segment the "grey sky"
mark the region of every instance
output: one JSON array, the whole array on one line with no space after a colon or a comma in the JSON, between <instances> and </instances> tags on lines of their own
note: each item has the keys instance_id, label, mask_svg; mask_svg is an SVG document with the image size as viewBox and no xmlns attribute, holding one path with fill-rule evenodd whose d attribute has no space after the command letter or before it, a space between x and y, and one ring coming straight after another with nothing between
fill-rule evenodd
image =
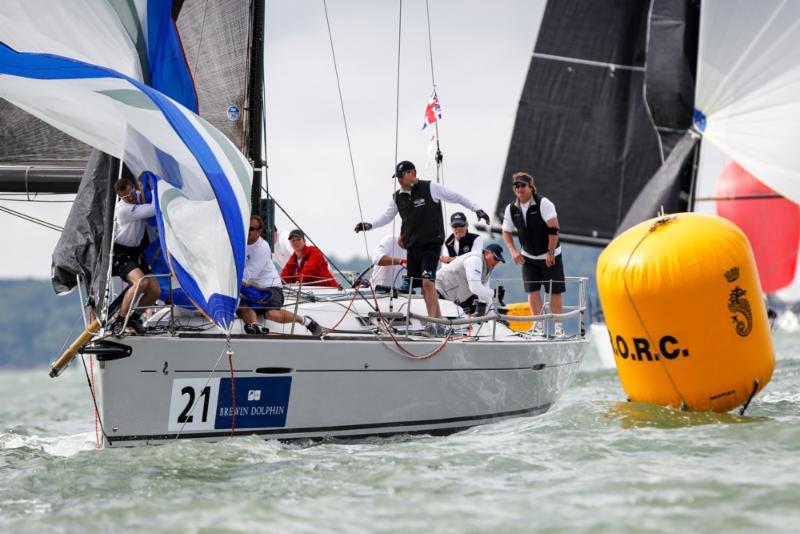
<instances>
[{"instance_id":1,"label":"grey sky","mask_svg":"<svg viewBox=\"0 0 800 534\"><path fill-rule=\"evenodd\" d=\"M360 219L340 108L322 0L267 1L266 45L267 139L270 189L278 200L326 252L340 257L365 256L364 240L351 230ZM544 7L544 0L430 0L434 69L443 116L439 130L444 156L444 184L476 200L488 212L493 211L518 103ZM370 221L385 209L394 186L391 177L394 161L398 1L329 0L328 6L364 217ZM412 160L425 178L436 171L427 172L429 130L421 131L424 110L432 90L424 0L403 1L400 84L399 158ZM5 257L0 263L0 277L48 277L52 250L58 237L57 233L0 213L3 231L0 242ZM61 225L65 221L69 204L1 203ZM391 226L368 233L369 248L391 230ZM279 228L287 232L292 226L282 215L277 220Z\"/></svg>"}]
</instances>

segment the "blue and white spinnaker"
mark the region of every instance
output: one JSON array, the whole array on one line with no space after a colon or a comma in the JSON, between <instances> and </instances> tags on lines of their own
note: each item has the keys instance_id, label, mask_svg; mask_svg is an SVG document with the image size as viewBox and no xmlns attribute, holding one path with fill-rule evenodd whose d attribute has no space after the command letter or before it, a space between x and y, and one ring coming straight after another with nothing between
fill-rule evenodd
<instances>
[{"instance_id":1,"label":"blue and white spinnaker","mask_svg":"<svg viewBox=\"0 0 800 534\"><path fill-rule=\"evenodd\" d=\"M244 266L252 170L246 159L222 133L193 112L198 105L170 13L171 1L141 0L126 3L97 0L72 0L61 2L31 0L0 3L0 96L81 141L125 161L135 175L148 171L157 176L156 183L160 240L174 276L193 303L213 321L229 331L234 319Z\"/></svg>"}]
</instances>

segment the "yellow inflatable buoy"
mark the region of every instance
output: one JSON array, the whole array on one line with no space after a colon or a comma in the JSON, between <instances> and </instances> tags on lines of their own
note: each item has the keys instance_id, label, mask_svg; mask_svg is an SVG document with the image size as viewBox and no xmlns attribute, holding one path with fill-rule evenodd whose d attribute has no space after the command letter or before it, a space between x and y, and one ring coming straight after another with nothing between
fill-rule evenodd
<instances>
[{"instance_id":1,"label":"yellow inflatable buoy","mask_svg":"<svg viewBox=\"0 0 800 534\"><path fill-rule=\"evenodd\" d=\"M724 412L746 403L768 383L775 366L774 351L754 258L747 238L733 223L716 216L694 213L682 213L649 220L632 228L612 241L599 257L597 268L598 289L615 356L619 378L628 397L634 401L649 402L694 410Z\"/></svg>"},{"instance_id":2,"label":"yellow inflatable buoy","mask_svg":"<svg viewBox=\"0 0 800 534\"><path fill-rule=\"evenodd\" d=\"M512 303L506 306L507 310L507 315L516 316L529 316L533 315L527 302L521 302L519 303ZM519 332L523 332L529 330L534 324L530 321L509 321L508 325L511 330Z\"/></svg>"}]
</instances>

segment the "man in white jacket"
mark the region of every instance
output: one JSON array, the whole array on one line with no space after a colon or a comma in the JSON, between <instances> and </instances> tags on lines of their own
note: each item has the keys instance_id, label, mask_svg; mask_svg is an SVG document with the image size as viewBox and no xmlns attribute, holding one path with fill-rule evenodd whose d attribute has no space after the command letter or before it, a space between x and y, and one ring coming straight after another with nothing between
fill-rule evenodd
<instances>
[{"instance_id":1,"label":"man in white jacket","mask_svg":"<svg viewBox=\"0 0 800 534\"><path fill-rule=\"evenodd\" d=\"M499 262L505 262L502 253L502 248L496 244L489 244L480 252L476 251L457 257L440 269L436 281L436 289L443 298L453 301L464 309L466 313L484 315L494 296L494 292L489 285L490 273Z\"/></svg>"}]
</instances>

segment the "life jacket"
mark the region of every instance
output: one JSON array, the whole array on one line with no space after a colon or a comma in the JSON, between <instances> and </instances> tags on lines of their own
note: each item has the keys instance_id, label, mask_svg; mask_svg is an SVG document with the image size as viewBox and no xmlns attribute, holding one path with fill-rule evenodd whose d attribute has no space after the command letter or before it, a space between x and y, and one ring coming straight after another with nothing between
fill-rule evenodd
<instances>
[{"instance_id":1,"label":"life jacket","mask_svg":"<svg viewBox=\"0 0 800 534\"><path fill-rule=\"evenodd\" d=\"M526 213L524 215L516 201L510 204L510 213L512 221L517 231L520 243L524 251L533 256L541 255L546 253L548 249L549 239L548 227L541 215L540 208L541 201L544 197L534 193Z\"/></svg>"},{"instance_id":2,"label":"life jacket","mask_svg":"<svg viewBox=\"0 0 800 534\"><path fill-rule=\"evenodd\" d=\"M455 245L455 238L454 233L450 235L445 242L445 246L446 246L450 257L454 257L466 254L472 251L473 243L478 236L479 235L467 232L459 241L459 250L456 254Z\"/></svg>"},{"instance_id":3,"label":"life jacket","mask_svg":"<svg viewBox=\"0 0 800 534\"><path fill-rule=\"evenodd\" d=\"M482 266L481 281L484 285L488 282L490 273L482 252L477 251L457 257L449 263L443 266L436 274L436 288L442 295L446 299L456 303L463 303L474 294L470 291L464 264L465 260L472 256L480 256Z\"/></svg>"},{"instance_id":4,"label":"life jacket","mask_svg":"<svg viewBox=\"0 0 800 534\"><path fill-rule=\"evenodd\" d=\"M424 180L418 180L409 193L396 191L394 195L395 202L402 221L401 232L404 244L407 249L436 245L441 246L444 240L444 226L441 203L433 200L430 190L432 182Z\"/></svg>"}]
</instances>

